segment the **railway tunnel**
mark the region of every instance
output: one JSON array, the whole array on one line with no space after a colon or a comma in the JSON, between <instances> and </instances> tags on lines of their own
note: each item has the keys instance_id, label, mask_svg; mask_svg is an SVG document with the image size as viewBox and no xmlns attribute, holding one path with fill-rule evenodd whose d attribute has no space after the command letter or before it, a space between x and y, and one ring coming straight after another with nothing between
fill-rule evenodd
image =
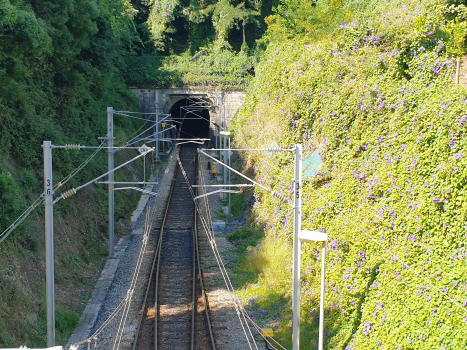
<instances>
[{"instance_id":1,"label":"railway tunnel","mask_svg":"<svg viewBox=\"0 0 467 350\"><path fill-rule=\"evenodd\" d=\"M238 90L232 90L224 91L213 88L204 88L180 88L158 89L151 89L129 88L138 99L138 107L140 112L149 113L154 113L156 106L161 114L170 114L179 121L178 126L182 132L179 137L188 138L211 138L211 144L215 143L216 124L222 124L223 129L229 126L231 121L243 102L244 91ZM195 116L193 113L196 108L199 116ZM211 105L217 105L217 108L212 108Z\"/></svg>"},{"instance_id":2,"label":"railway tunnel","mask_svg":"<svg viewBox=\"0 0 467 350\"><path fill-rule=\"evenodd\" d=\"M180 138L210 138L210 128L211 124L210 115L211 102L207 99L193 98L185 98L174 103L170 109L170 113L178 131L180 131Z\"/></svg>"}]
</instances>

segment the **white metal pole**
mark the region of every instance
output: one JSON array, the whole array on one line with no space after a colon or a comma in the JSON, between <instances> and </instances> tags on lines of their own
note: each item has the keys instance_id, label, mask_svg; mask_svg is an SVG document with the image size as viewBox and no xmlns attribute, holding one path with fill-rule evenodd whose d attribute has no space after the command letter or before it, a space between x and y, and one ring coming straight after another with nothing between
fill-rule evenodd
<instances>
[{"instance_id":1,"label":"white metal pole","mask_svg":"<svg viewBox=\"0 0 467 350\"><path fill-rule=\"evenodd\" d=\"M219 106L219 102L218 91L216 88L215 93L215 98L216 120L214 127L215 145L216 148L219 148L218 141L218 124Z\"/></svg>"},{"instance_id":2,"label":"white metal pole","mask_svg":"<svg viewBox=\"0 0 467 350\"><path fill-rule=\"evenodd\" d=\"M231 195L232 194L228 193L228 207L229 217L229 221L230 223L232 218L231 209ZM229 168L231 166L230 157L230 135L228 138L228 149L227 154L228 164ZM228 172L228 183L229 185L231 184L231 180L230 169ZM226 170L228 170L227 167Z\"/></svg>"},{"instance_id":3,"label":"white metal pole","mask_svg":"<svg viewBox=\"0 0 467 350\"><path fill-rule=\"evenodd\" d=\"M222 151L223 155L223 163L226 165L228 165L227 159L228 155L226 154L227 142L227 136L224 135L223 138L223 146L224 150ZM227 169L225 166L223 170L224 171L223 175L224 181L224 185L226 185L228 176Z\"/></svg>"},{"instance_id":4,"label":"white metal pole","mask_svg":"<svg viewBox=\"0 0 467 350\"><path fill-rule=\"evenodd\" d=\"M301 195L302 183L301 179L302 175L302 145L298 144L295 147L295 166L294 189L294 217L293 240L293 275L292 298L292 350L299 350L300 342L300 241L298 235L301 230Z\"/></svg>"},{"instance_id":5,"label":"white metal pole","mask_svg":"<svg viewBox=\"0 0 467 350\"><path fill-rule=\"evenodd\" d=\"M114 258L114 190L113 192L114 184L114 172L110 172L108 176L109 185L108 189L109 207L109 258ZM113 108L108 106L107 111L107 127L108 131L107 133L108 155L108 170L112 171L114 167L114 150L109 147L114 147L113 126Z\"/></svg>"},{"instance_id":6,"label":"white metal pole","mask_svg":"<svg viewBox=\"0 0 467 350\"><path fill-rule=\"evenodd\" d=\"M156 162L158 161L159 157L159 94L160 93L156 92Z\"/></svg>"},{"instance_id":7,"label":"white metal pole","mask_svg":"<svg viewBox=\"0 0 467 350\"><path fill-rule=\"evenodd\" d=\"M46 290L47 312L47 347L55 347L55 316L54 293L54 253L53 230L53 195L52 172L52 145L51 141L43 141L44 165L44 182L45 204L45 232L46 254Z\"/></svg>"},{"instance_id":8,"label":"white metal pole","mask_svg":"<svg viewBox=\"0 0 467 350\"><path fill-rule=\"evenodd\" d=\"M322 258L321 281L321 285L320 306L319 329L319 341L318 350L323 350L324 330L324 309L325 287L325 268L326 246L326 241L323 241L322 254Z\"/></svg>"}]
</instances>

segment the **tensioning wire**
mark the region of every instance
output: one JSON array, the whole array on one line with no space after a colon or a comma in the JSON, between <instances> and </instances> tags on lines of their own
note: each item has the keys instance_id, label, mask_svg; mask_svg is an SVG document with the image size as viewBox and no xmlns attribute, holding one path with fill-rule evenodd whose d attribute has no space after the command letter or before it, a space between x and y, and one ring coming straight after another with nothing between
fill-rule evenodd
<instances>
[{"instance_id":1,"label":"tensioning wire","mask_svg":"<svg viewBox=\"0 0 467 350\"><path fill-rule=\"evenodd\" d=\"M241 312L237 308L244 309L243 306L235 296L235 292L229 276L227 271L224 265L216 244L215 239L212 234L212 232L209 228L205 218L202 213L198 203L194 198L195 196L192 188L188 178L181 162L181 161L178 155L177 158L181 170L193 199L196 208L199 214L204 228L208 237L212 249L226 286L230 294L235 306L242 327L246 338L251 349L252 348L250 342L248 335L246 333L245 328L242 321L240 317ZM254 338L249 327L246 327L250 335L253 340L253 343L257 349L256 343L254 342ZM245 316L242 314L243 318Z\"/></svg>"}]
</instances>

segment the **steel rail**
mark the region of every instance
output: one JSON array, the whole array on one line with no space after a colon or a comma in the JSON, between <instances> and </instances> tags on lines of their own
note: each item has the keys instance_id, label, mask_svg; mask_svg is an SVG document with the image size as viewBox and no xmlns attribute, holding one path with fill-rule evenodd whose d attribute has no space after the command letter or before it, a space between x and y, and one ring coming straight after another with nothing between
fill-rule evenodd
<instances>
[{"instance_id":1,"label":"steel rail","mask_svg":"<svg viewBox=\"0 0 467 350\"><path fill-rule=\"evenodd\" d=\"M195 246L196 234L197 236L196 229L196 209L194 206L194 215L192 233L193 244L192 255L193 266L192 271L192 314L191 337L191 350L195 350L195 317L197 309L196 296L196 258L199 257L197 249L197 246ZM195 156L195 183L196 181L196 176L198 168L198 157ZM190 185L186 178L187 187ZM199 271L199 272L201 276L201 271Z\"/></svg>"},{"instance_id":2,"label":"steel rail","mask_svg":"<svg viewBox=\"0 0 467 350\"><path fill-rule=\"evenodd\" d=\"M158 291L159 281L160 259L162 249L162 245L164 229L166 218L167 218L173 194L178 173L176 168L172 182L169 197L167 203L166 210L164 214L163 222L161 226L157 251L157 266L156 271L155 292L154 290L155 295L154 310L155 310L154 325L154 349L157 350L158 346L157 328L158 308Z\"/></svg>"},{"instance_id":3,"label":"steel rail","mask_svg":"<svg viewBox=\"0 0 467 350\"><path fill-rule=\"evenodd\" d=\"M192 237L193 241L192 258L193 264L192 273L192 308L191 341L191 350L194 350L195 344L195 316L197 307L196 298L196 268L195 261L196 259L195 234L194 228L192 228Z\"/></svg>"},{"instance_id":4,"label":"steel rail","mask_svg":"<svg viewBox=\"0 0 467 350\"><path fill-rule=\"evenodd\" d=\"M132 350L138 349L140 345L140 337L143 321L147 314L147 305L152 284L154 278L154 308L155 312L154 321L154 349L158 350L158 316L159 298L158 293L160 282L160 272L161 262L162 244L164 240L164 228L170 212L170 205L173 199L176 182L182 171L180 165L177 164L168 197L158 239L157 245L154 251L154 256L143 302L138 319L137 327L133 344ZM202 299L204 304L205 313L206 327L209 332L210 341L212 345L212 350L216 350L215 340L209 315L209 310L208 303L204 286L200 262L199 253L197 222L197 214L195 208L195 212L192 231L193 248L192 249L192 276L193 280L192 285L192 303L191 346L191 350L195 350L197 341L195 332L196 328L197 302L200 290ZM198 157L195 157L195 174L197 174L198 162ZM199 282L197 281L199 274ZM199 291L197 288L199 283Z\"/></svg>"},{"instance_id":5,"label":"steel rail","mask_svg":"<svg viewBox=\"0 0 467 350\"><path fill-rule=\"evenodd\" d=\"M160 255L165 224L174 188L176 177L176 172L174 178L172 182L167 201L166 208L163 218L158 239L158 243L154 252L154 257L147 286L143 303L138 320L138 323L134 339L132 350L136 349L138 342L139 333L140 331L143 318L145 316L146 304L150 289L151 282L155 267L157 261L157 276L159 269ZM156 299L155 306L155 349L157 349L157 287L158 279L156 276L156 288L155 295Z\"/></svg>"},{"instance_id":6,"label":"steel rail","mask_svg":"<svg viewBox=\"0 0 467 350\"><path fill-rule=\"evenodd\" d=\"M195 234L194 235L195 239L196 251L196 256L199 275L201 289L202 297L204 302L205 308L206 318L208 325L208 330L209 330L212 347L213 350L216 350L216 347L212 330L212 326L210 321L208 304L205 291L204 286L201 267L200 264L198 244L197 234L198 236L197 221L197 212L195 208L194 223L194 230Z\"/></svg>"}]
</instances>

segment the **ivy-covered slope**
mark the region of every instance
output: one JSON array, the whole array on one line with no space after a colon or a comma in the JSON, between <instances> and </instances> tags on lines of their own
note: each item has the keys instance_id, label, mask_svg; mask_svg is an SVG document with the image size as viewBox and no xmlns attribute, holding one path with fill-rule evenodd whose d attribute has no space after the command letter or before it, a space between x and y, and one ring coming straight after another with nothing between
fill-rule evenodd
<instances>
[{"instance_id":1,"label":"ivy-covered slope","mask_svg":"<svg viewBox=\"0 0 467 350\"><path fill-rule=\"evenodd\" d=\"M303 229L323 230L328 233L325 327L325 349L461 349L466 347L467 317L466 261L467 173L467 90L454 85L456 57L464 52L466 9L463 1L376 1L368 0L350 1L328 0L317 1L315 6L299 1L290 0L282 3L277 14L269 19L269 45L242 109L237 115L233 129L237 146L265 148L274 141L287 148L302 142L306 157L318 148L324 161L321 171L303 184ZM258 282L243 286L240 292L253 310L263 309L269 311L255 314L260 322L272 326L279 341L289 347L291 322L292 208L260 190L256 190L256 223L264 228L265 240L250 252L242 266L258 271ZM311 349L317 346L319 304L320 245L302 244L302 349ZM265 155L250 153L258 180L290 198L292 191L293 158L291 154ZM280 312L270 313L280 305Z\"/></svg>"}]
</instances>

